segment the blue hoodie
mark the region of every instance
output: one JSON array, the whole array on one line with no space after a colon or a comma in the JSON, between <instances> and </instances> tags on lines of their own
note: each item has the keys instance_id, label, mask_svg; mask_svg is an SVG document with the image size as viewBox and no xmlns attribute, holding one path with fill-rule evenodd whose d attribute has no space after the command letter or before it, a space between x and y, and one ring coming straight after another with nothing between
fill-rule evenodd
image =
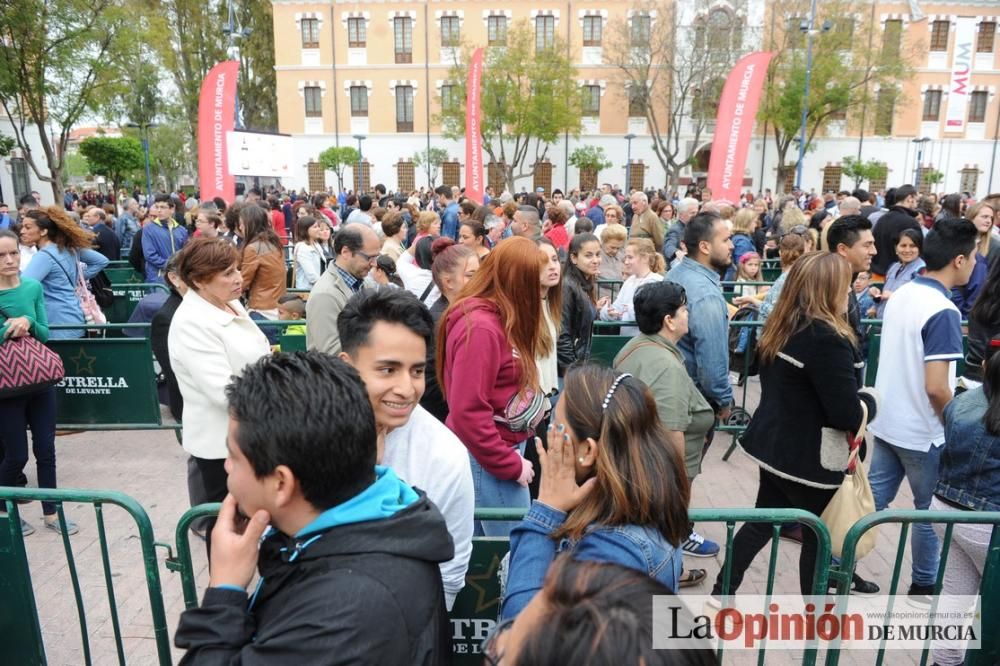
<instances>
[{"instance_id":1,"label":"blue hoodie","mask_svg":"<svg viewBox=\"0 0 1000 666\"><path fill-rule=\"evenodd\" d=\"M334 527L349 524L389 518L418 500L418 494L397 476L392 469L382 466L375 466L376 481L359 494L344 502L325 511L295 535L297 537L318 536Z\"/></svg>"}]
</instances>

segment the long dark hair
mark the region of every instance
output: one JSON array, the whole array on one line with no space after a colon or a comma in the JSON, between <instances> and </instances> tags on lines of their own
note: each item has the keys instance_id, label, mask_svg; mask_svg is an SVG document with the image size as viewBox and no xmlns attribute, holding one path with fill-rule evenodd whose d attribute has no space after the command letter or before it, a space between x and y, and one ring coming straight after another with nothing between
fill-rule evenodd
<instances>
[{"instance_id":1,"label":"long dark hair","mask_svg":"<svg viewBox=\"0 0 1000 666\"><path fill-rule=\"evenodd\" d=\"M984 423L986 430L991 436L1000 437L1000 352L1000 335L990 340L985 355L985 367L983 375L983 388L988 404L984 417Z\"/></svg>"},{"instance_id":2,"label":"long dark hair","mask_svg":"<svg viewBox=\"0 0 1000 666\"><path fill-rule=\"evenodd\" d=\"M260 206L251 204L239 209L239 220L243 223L245 232L244 248L254 242L258 242L271 245L275 248L281 248L281 242L271 226L271 218L269 212Z\"/></svg>"},{"instance_id":3,"label":"long dark hair","mask_svg":"<svg viewBox=\"0 0 1000 666\"><path fill-rule=\"evenodd\" d=\"M588 242L596 242L600 247L600 242L596 235L589 233L575 234L569 245L563 272L564 278L564 284L583 293L592 304L597 302L597 284L596 277L589 277L573 263L571 257L578 255L584 245Z\"/></svg>"},{"instance_id":4,"label":"long dark hair","mask_svg":"<svg viewBox=\"0 0 1000 666\"><path fill-rule=\"evenodd\" d=\"M555 559L548 572L540 594L545 601L543 615L525 637L516 659L520 666L537 666L553 664L643 664L647 666L705 666L718 663L708 642L688 638L682 643L672 638L671 649L652 649L654 630L652 597L657 596L672 597L673 592L643 572L612 563L575 560L567 554ZM678 599L673 596L670 605L680 607L671 619L684 636L692 636L695 620Z\"/></svg>"},{"instance_id":5,"label":"long dark hair","mask_svg":"<svg viewBox=\"0 0 1000 666\"><path fill-rule=\"evenodd\" d=\"M969 319L974 320L986 327L995 327L1000 324L1000 261L995 261L990 268L986 281L969 314Z\"/></svg>"},{"instance_id":6,"label":"long dark hair","mask_svg":"<svg viewBox=\"0 0 1000 666\"><path fill-rule=\"evenodd\" d=\"M592 437L599 444L594 469L596 486L551 536L557 540L564 537L580 539L592 523L607 526L633 525L648 526L658 531L671 544L678 546L690 533L687 515L690 491L684 465L679 452L667 443L667 433L659 418L655 400L646 385L634 377L619 378L615 370L593 363L572 366L566 373L564 396L567 423L580 442ZM607 397L617 377L618 383L611 397Z\"/></svg>"}]
</instances>

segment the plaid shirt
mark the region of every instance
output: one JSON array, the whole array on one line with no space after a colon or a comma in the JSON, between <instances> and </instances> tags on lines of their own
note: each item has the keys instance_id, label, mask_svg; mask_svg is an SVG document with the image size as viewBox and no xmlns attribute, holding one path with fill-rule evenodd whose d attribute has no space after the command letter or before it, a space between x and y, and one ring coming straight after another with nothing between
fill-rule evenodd
<instances>
[{"instance_id":1,"label":"plaid shirt","mask_svg":"<svg viewBox=\"0 0 1000 666\"><path fill-rule=\"evenodd\" d=\"M352 292L358 292L362 285L362 281L343 269L339 265L335 264L334 265L340 276Z\"/></svg>"}]
</instances>

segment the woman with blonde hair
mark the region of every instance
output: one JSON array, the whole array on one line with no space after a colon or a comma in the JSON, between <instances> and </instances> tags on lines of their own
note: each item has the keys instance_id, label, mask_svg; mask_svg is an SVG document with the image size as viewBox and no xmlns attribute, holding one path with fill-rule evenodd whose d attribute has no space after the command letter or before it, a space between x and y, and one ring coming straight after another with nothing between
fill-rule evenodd
<instances>
[{"instance_id":1,"label":"woman with blonde hair","mask_svg":"<svg viewBox=\"0 0 1000 666\"><path fill-rule=\"evenodd\" d=\"M427 236L436 236L440 235L441 225L441 218L435 211L421 211L417 217L415 225L417 234L410 245L411 251L421 239Z\"/></svg>"},{"instance_id":2,"label":"woman with blonde hair","mask_svg":"<svg viewBox=\"0 0 1000 666\"><path fill-rule=\"evenodd\" d=\"M557 404L544 448L540 439L534 442L541 462L540 494L523 520L512 532L509 574L500 614L504 621L517 615L542 587L547 569L560 552L571 552L576 559L615 563L638 570L676 592L682 566L682 553L678 547L690 533L687 510L691 492L678 448L663 444L669 440L658 416L656 403L647 386L636 378L596 364L589 363L571 368L565 378L564 394Z\"/></svg>"},{"instance_id":3,"label":"woman with blonde hair","mask_svg":"<svg viewBox=\"0 0 1000 666\"><path fill-rule=\"evenodd\" d=\"M982 201L968 208L964 217L975 224L978 234L976 248L980 256L986 259L987 265L991 266L1000 254L1000 240L993 233L993 223L996 212L990 203Z\"/></svg>"},{"instance_id":4,"label":"woman with blonde hair","mask_svg":"<svg viewBox=\"0 0 1000 666\"><path fill-rule=\"evenodd\" d=\"M819 252L802 255L791 268L782 295L763 329L756 351L760 362L761 400L752 422L739 442L743 450L760 469L756 508L799 508L820 516L843 481L849 458L848 436L824 437L825 429L855 434L867 420L875 417L878 403L873 389L859 387L854 365L860 361L855 332L847 320L848 296L852 280L850 264L842 257L834 253ZM771 524L747 523L736 534L733 544L729 595L735 593L752 561L773 536ZM812 594L818 542L811 529L802 529L803 540L799 564L799 582L802 595ZM712 591L713 598L722 596L724 574L720 573Z\"/></svg>"},{"instance_id":5,"label":"woman with blonde hair","mask_svg":"<svg viewBox=\"0 0 1000 666\"><path fill-rule=\"evenodd\" d=\"M530 502L528 486L534 475L532 464L523 457L524 446L543 416L547 400L540 388L537 361L544 338L540 273L548 258L532 240L515 236L497 245L451 304L440 321L436 336L437 378L450 408L446 424L469 449L477 507L527 508ZM506 536L512 524L494 521L476 523L477 535Z\"/></svg>"},{"instance_id":6,"label":"woman with blonde hair","mask_svg":"<svg viewBox=\"0 0 1000 666\"><path fill-rule=\"evenodd\" d=\"M600 240L600 257L601 261L597 280L605 280L620 281L624 279L624 255L622 250L628 237L628 230L623 224L612 222L602 226L601 233L597 235ZM610 287L601 286L599 290L599 296L611 298L613 291Z\"/></svg>"},{"instance_id":7,"label":"woman with blonde hair","mask_svg":"<svg viewBox=\"0 0 1000 666\"><path fill-rule=\"evenodd\" d=\"M623 264L629 276L622 285L613 304L606 305L599 310L600 320L610 321L635 322L633 299L638 289L646 284L663 280L663 274L666 268L666 263L662 255L657 251L651 240L644 238L632 238L626 243ZM638 333L638 329L634 327L626 327L621 330L621 335L634 335Z\"/></svg>"},{"instance_id":8,"label":"woman with blonde hair","mask_svg":"<svg viewBox=\"0 0 1000 666\"><path fill-rule=\"evenodd\" d=\"M81 270L84 283L98 275L109 263L108 258L92 249L95 235L72 220L60 205L28 210L21 224L20 239L24 245L36 247L38 251L32 258L21 276L41 282L44 295L44 303L49 325L58 324L83 324L87 321L76 290ZM49 335L50 339L80 338L84 336L84 329L52 330Z\"/></svg>"}]
</instances>

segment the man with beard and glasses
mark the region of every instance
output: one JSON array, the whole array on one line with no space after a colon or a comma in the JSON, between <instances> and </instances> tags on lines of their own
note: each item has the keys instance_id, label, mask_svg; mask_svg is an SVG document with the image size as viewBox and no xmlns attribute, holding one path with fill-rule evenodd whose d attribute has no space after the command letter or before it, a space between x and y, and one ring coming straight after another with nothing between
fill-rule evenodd
<instances>
[{"instance_id":1,"label":"man with beard and glasses","mask_svg":"<svg viewBox=\"0 0 1000 666\"><path fill-rule=\"evenodd\" d=\"M681 338L677 345L683 355L687 371L714 410L720 422L725 423L729 418L733 401L733 392L729 377L728 308L721 289L720 276L730 265L733 246L729 229L717 213L703 212L691 218L684 229L684 240L688 253L667 275L667 279L684 287L688 301L689 320L688 333ZM720 550L718 545L693 531L682 549L686 555L697 557L712 557Z\"/></svg>"}]
</instances>

